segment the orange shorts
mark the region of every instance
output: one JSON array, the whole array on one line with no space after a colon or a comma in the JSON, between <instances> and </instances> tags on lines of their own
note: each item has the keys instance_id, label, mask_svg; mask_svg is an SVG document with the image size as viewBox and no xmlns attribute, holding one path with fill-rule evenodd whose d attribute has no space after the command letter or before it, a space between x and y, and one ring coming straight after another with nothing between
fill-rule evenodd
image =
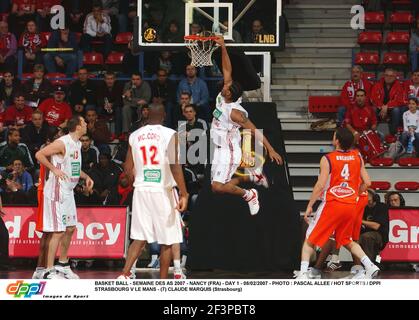
<instances>
[{"instance_id":1,"label":"orange shorts","mask_svg":"<svg viewBox=\"0 0 419 320\"><path fill-rule=\"evenodd\" d=\"M332 234L334 233L336 244L336 248L339 248L352 242L352 235L354 227L354 213L356 204L346 203L335 201L331 201L329 202L323 202L318 208L315 221L310 224L307 233L307 240L312 244L319 247L323 247L329 239Z\"/></svg>"},{"instance_id":2,"label":"orange shorts","mask_svg":"<svg viewBox=\"0 0 419 320\"><path fill-rule=\"evenodd\" d=\"M352 238L355 242L359 240L362 223L365 207L367 206L368 202L368 196L361 196L358 201L358 202L356 206L356 211L357 211L355 219L353 231Z\"/></svg>"},{"instance_id":3,"label":"orange shorts","mask_svg":"<svg viewBox=\"0 0 419 320\"><path fill-rule=\"evenodd\" d=\"M43 190L41 190L39 189L37 194L38 202L37 215L37 219L36 230L40 232L42 232L43 228L43 202L44 204Z\"/></svg>"}]
</instances>

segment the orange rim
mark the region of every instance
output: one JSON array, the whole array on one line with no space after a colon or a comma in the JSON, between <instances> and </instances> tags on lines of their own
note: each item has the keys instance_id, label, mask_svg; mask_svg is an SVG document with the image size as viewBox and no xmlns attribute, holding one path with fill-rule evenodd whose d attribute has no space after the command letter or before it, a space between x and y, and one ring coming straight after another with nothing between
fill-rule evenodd
<instances>
[{"instance_id":1,"label":"orange rim","mask_svg":"<svg viewBox=\"0 0 419 320\"><path fill-rule=\"evenodd\" d=\"M215 41L218 37L214 36L204 37L206 36L192 35L186 35L188 36L184 36L184 40L188 40L203 41L207 41L211 40Z\"/></svg>"}]
</instances>

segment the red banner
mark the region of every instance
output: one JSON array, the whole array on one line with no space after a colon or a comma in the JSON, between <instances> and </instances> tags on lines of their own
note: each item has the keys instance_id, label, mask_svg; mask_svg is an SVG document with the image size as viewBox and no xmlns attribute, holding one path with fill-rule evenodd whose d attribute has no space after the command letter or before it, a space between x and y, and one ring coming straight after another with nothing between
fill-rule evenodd
<instances>
[{"instance_id":1,"label":"red banner","mask_svg":"<svg viewBox=\"0 0 419 320\"><path fill-rule=\"evenodd\" d=\"M380 254L383 261L404 261L419 262L419 209L389 209L389 216L390 225L389 230L389 241L385 249Z\"/></svg>"},{"instance_id":2,"label":"red banner","mask_svg":"<svg viewBox=\"0 0 419 320\"><path fill-rule=\"evenodd\" d=\"M85 207L81 208L77 208L78 218L78 223L71 244L69 251L69 256L73 258L109 258L118 259L124 257L126 237L127 208L123 207ZM30 207L4 207L3 209L6 215L3 219L9 232L9 253L10 257L38 257L40 240L42 233L36 231L36 208Z\"/></svg>"}]
</instances>

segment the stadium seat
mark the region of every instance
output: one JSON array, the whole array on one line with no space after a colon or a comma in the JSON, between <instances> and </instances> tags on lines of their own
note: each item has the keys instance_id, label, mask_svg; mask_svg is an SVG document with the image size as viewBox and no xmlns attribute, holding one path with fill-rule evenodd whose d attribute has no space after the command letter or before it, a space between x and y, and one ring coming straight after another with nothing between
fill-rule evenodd
<instances>
[{"instance_id":1,"label":"stadium seat","mask_svg":"<svg viewBox=\"0 0 419 320\"><path fill-rule=\"evenodd\" d=\"M381 190L386 191L390 189L391 187L391 183L386 181L372 181L371 184L370 188L374 190Z\"/></svg>"},{"instance_id":2,"label":"stadium seat","mask_svg":"<svg viewBox=\"0 0 419 320\"><path fill-rule=\"evenodd\" d=\"M386 37L385 43L388 45L395 44L409 44L410 42L410 34L407 32L399 31L395 31L397 32L389 32Z\"/></svg>"},{"instance_id":3,"label":"stadium seat","mask_svg":"<svg viewBox=\"0 0 419 320\"><path fill-rule=\"evenodd\" d=\"M58 86L59 85L64 86L68 84L68 81L62 78L66 78L66 75L63 73L48 73L47 75L46 73L46 78L54 85Z\"/></svg>"},{"instance_id":4,"label":"stadium seat","mask_svg":"<svg viewBox=\"0 0 419 320\"><path fill-rule=\"evenodd\" d=\"M385 136L385 141L388 145L389 144L393 143L397 141L397 137L395 135L389 134Z\"/></svg>"},{"instance_id":5,"label":"stadium seat","mask_svg":"<svg viewBox=\"0 0 419 320\"><path fill-rule=\"evenodd\" d=\"M83 56L83 64L86 65L103 65L104 63L104 59L102 54L101 53L93 52L85 52Z\"/></svg>"},{"instance_id":6,"label":"stadium seat","mask_svg":"<svg viewBox=\"0 0 419 320\"><path fill-rule=\"evenodd\" d=\"M340 105L340 96L310 96L309 99L309 112L314 113L335 113Z\"/></svg>"},{"instance_id":7,"label":"stadium seat","mask_svg":"<svg viewBox=\"0 0 419 320\"><path fill-rule=\"evenodd\" d=\"M83 33L77 32L75 34L77 42L78 43L80 43L81 38L82 34Z\"/></svg>"},{"instance_id":8,"label":"stadium seat","mask_svg":"<svg viewBox=\"0 0 419 320\"><path fill-rule=\"evenodd\" d=\"M51 36L51 32L43 32L41 33L42 37L44 37L47 42L48 42Z\"/></svg>"},{"instance_id":9,"label":"stadium seat","mask_svg":"<svg viewBox=\"0 0 419 320\"><path fill-rule=\"evenodd\" d=\"M114 44L119 45L126 45L131 41L133 37L133 33L129 32L123 32L125 33L121 33L117 34L116 38L115 39Z\"/></svg>"},{"instance_id":10,"label":"stadium seat","mask_svg":"<svg viewBox=\"0 0 419 320\"><path fill-rule=\"evenodd\" d=\"M389 20L390 24L397 24L410 25L414 22L414 18L411 12L393 12L390 16Z\"/></svg>"},{"instance_id":11,"label":"stadium seat","mask_svg":"<svg viewBox=\"0 0 419 320\"><path fill-rule=\"evenodd\" d=\"M365 15L365 23L368 24L379 25L383 25L385 22L385 17L384 12L366 12Z\"/></svg>"},{"instance_id":12,"label":"stadium seat","mask_svg":"<svg viewBox=\"0 0 419 320\"><path fill-rule=\"evenodd\" d=\"M391 158L375 158L370 160L370 164L373 166L392 166L394 164L394 160Z\"/></svg>"},{"instance_id":13,"label":"stadium seat","mask_svg":"<svg viewBox=\"0 0 419 320\"><path fill-rule=\"evenodd\" d=\"M34 77L33 73L22 73L21 80L22 84L23 83L29 80L34 78Z\"/></svg>"},{"instance_id":14,"label":"stadium seat","mask_svg":"<svg viewBox=\"0 0 419 320\"><path fill-rule=\"evenodd\" d=\"M397 182L395 185L395 189L401 191L417 191L419 188L419 182L411 181L407 181L405 182Z\"/></svg>"},{"instance_id":15,"label":"stadium seat","mask_svg":"<svg viewBox=\"0 0 419 320\"><path fill-rule=\"evenodd\" d=\"M407 158L400 158L398 162L400 166L409 166L407 167L415 166L419 166L419 158L409 157L405 157Z\"/></svg>"},{"instance_id":16,"label":"stadium seat","mask_svg":"<svg viewBox=\"0 0 419 320\"><path fill-rule=\"evenodd\" d=\"M124 56L124 53L118 52L111 52L108 56L106 60L106 64L114 65L118 65L122 64Z\"/></svg>"},{"instance_id":17,"label":"stadium seat","mask_svg":"<svg viewBox=\"0 0 419 320\"><path fill-rule=\"evenodd\" d=\"M384 54L383 63L385 65L408 65L409 61L409 59L406 53L396 52L388 52Z\"/></svg>"},{"instance_id":18,"label":"stadium seat","mask_svg":"<svg viewBox=\"0 0 419 320\"><path fill-rule=\"evenodd\" d=\"M383 39L382 33L378 31L364 31L366 32L361 32L358 36L358 44L362 45L363 44L381 44Z\"/></svg>"},{"instance_id":19,"label":"stadium seat","mask_svg":"<svg viewBox=\"0 0 419 320\"><path fill-rule=\"evenodd\" d=\"M355 59L355 64L364 65L379 65L380 63L380 58L378 52L359 52L361 53L357 53Z\"/></svg>"}]
</instances>

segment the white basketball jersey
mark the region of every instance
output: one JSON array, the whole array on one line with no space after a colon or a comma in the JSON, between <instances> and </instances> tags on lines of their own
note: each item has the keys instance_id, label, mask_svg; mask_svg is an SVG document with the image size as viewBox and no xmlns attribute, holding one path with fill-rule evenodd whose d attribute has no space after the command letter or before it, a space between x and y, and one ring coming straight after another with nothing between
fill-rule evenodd
<instances>
[{"instance_id":1,"label":"white basketball jersey","mask_svg":"<svg viewBox=\"0 0 419 320\"><path fill-rule=\"evenodd\" d=\"M66 135L58 139L64 143L65 149L65 156L57 155L51 156L51 162L53 166L64 172L67 176L66 180L59 179L51 172L49 172L49 177L45 184L44 191L44 195L51 200L62 202L67 196L73 196L73 190L79 181L81 170L81 141L74 141L70 135Z\"/></svg>"},{"instance_id":2,"label":"white basketball jersey","mask_svg":"<svg viewBox=\"0 0 419 320\"><path fill-rule=\"evenodd\" d=\"M221 93L217 96L216 103L216 107L213 113L213 119L211 127L211 137L213 142L218 146L225 147L229 147L230 144L236 145L240 145L241 141L241 137L240 130L241 126L231 120L231 113L234 108L244 113L247 118L248 114L247 111L240 105L241 99L235 102L231 103L226 103L224 98Z\"/></svg>"},{"instance_id":3,"label":"white basketball jersey","mask_svg":"<svg viewBox=\"0 0 419 320\"><path fill-rule=\"evenodd\" d=\"M168 150L169 143L176 131L160 125L147 125L130 134L129 142L132 152L135 170L135 175L134 188L159 189L172 189L176 184L170 169Z\"/></svg>"}]
</instances>

